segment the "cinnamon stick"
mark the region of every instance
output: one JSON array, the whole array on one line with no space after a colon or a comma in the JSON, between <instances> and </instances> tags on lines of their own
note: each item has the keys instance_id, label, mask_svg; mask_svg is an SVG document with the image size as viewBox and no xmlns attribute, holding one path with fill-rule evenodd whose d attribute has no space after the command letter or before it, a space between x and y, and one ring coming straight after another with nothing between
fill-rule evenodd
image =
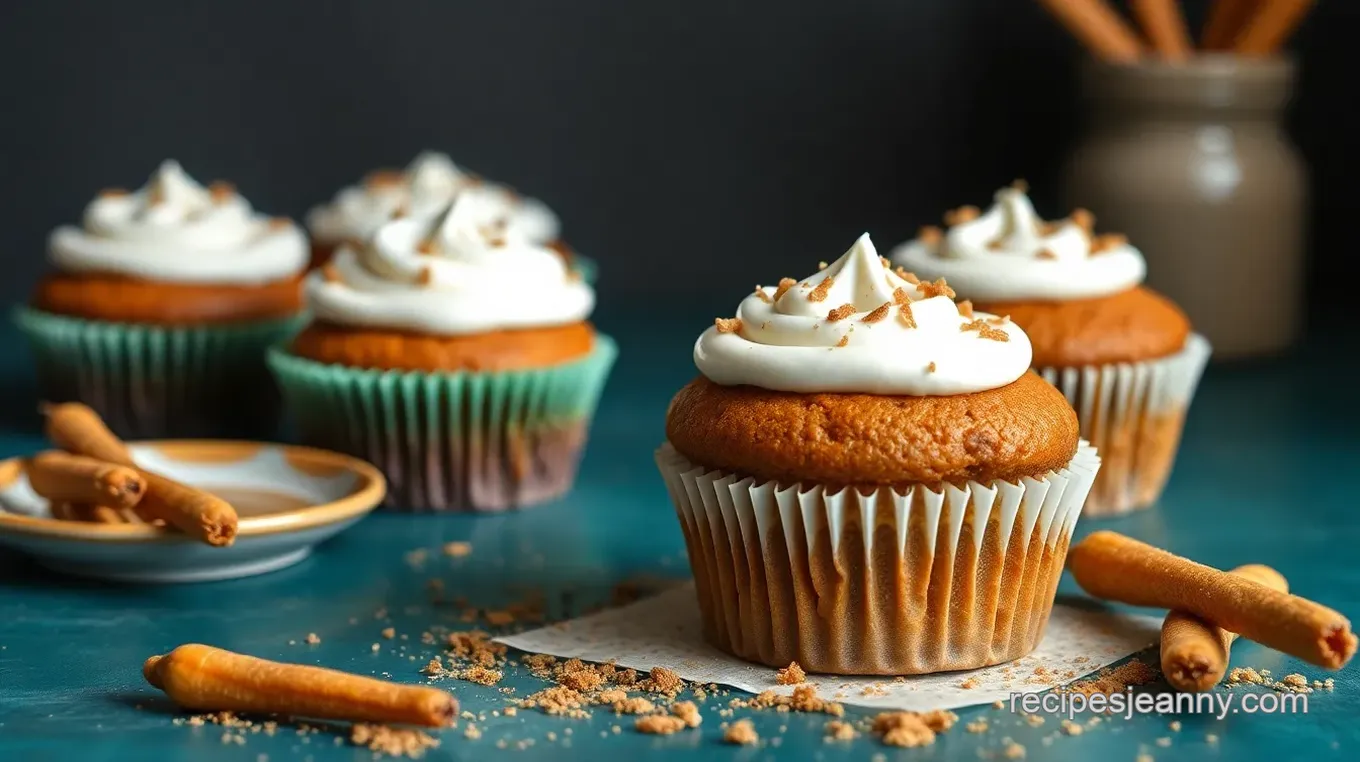
<instances>
[{"instance_id":1,"label":"cinnamon stick","mask_svg":"<svg viewBox=\"0 0 1360 762\"><path fill-rule=\"evenodd\" d=\"M38 455L25 462L25 470L30 485L37 494L50 500L106 506L115 510L133 508L143 497L146 490L146 479L133 468L113 464L87 457L56 451L50 451Z\"/></svg>"},{"instance_id":2,"label":"cinnamon stick","mask_svg":"<svg viewBox=\"0 0 1360 762\"><path fill-rule=\"evenodd\" d=\"M1170 611L1166 617L1162 626L1160 655L1162 670L1168 682L1179 691L1200 692L1211 689L1222 680L1228 665L1231 645L1237 635L1185 611ZM1284 577L1269 567L1261 565L1245 565L1228 572L1281 592L1287 592L1287 583Z\"/></svg>"},{"instance_id":3,"label":"cinnamon stick","mask_svg":"<svg viewBox=\"0 0 1360 762\"><path fill-rule=\"evenodd\" d=\"M457 716L458 702L450 693L430 687L403 685L318 667L274 662L199 644L185 644L164 655L149 657L142 671L146 680L182 707L203 711L229 711L360 722L405 724L438 727L449 725Z\"/></svg>"},{"instance_id":4,"label":"cinnamon stick","mask_svg":"<svg viewBox=\"0 0 1360 762\"><path fill-rule=\"evenodd\" d=\"M136 467L129 450L92 409L79 403L64 403L59 405L44 405L42 411L46 417L45 433L56 445L73 453L136 469L146 481L145 493L137 507L138 514L150 523L159 520L211 545L228 547L234 540L238 526L238 515L229 503L207 492L178 482L162 475Z\"/></svg>"},{"instance_id":5,"label":"cinnamon stick","mask_svg":"<svg viewBox=\"0 0 1360 762\"><path fill-rule=\"evenodd\" d=\"M1272 0L1263 4L1238 35L1233 46L1233 51L1242 56L1265 57L1276 53L1301 22L1315 0Z\"/></svg>"},{"instance_id":6,"label":"cinnamon stick","mask_svg":"<svg viewBox=\"0 0 1360 762\"><path fill-rule=\"evenodd\" d=\"M1137 37L1129 26L1105 0L1040 0L1041 4L1087 48L1096 57L1108 61L1128 63L1138 59L1143 51Z\"/></svg>"},{"instance_id":7,"label":"cinnamon stick","mask_svg":"<svg viewBox=\"0 0 1360 762\"><path fill-rule=\"evenodd\" d=\"M1068 567L1079 585L1094 597L1136 605L1188 611L1220 627L1275 649L1330 669L1340 669L1354 654L1358 643L1348 620L1338 612L1314 602L1209 567L1105 529L1093 533L1069 549Z\"/></svg>"},{"instance_id":8,"label":"cinnamon stick","mask_svg":"<svg viewBox=\"0 0 1360 762\"><path fill-rule=\"evenodd\" d=\"M1181 62L1186 60L1191 56L1192 45L1186 24L1176 0L1131 0L1131 9L1154 48L1166 61Z\"/></svg>"},{"instance_id":9,"label":"cinnamon stick","mask_svg":"<svg viewBox=\"0 0 1360 762\"><path fill-rule=\"evenodd\" d=\"M1231 49L1238 35L1255 12L1262 0L1216 0L1211 4L1201 38L1201 46L1206 50L1225 51Z\"/></svg>"}]
</instances>

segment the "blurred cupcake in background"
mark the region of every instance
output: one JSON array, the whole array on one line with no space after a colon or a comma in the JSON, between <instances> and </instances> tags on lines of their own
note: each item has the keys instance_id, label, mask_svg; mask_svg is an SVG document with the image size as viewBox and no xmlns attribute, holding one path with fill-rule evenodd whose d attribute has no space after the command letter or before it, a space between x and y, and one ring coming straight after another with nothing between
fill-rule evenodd
<instances>
[{"instance_id":1,"label":"blurred cupcake in background","mask_svg":"<svg viewBox=\"0 0 1360 762\"><path fill-rule=\"evenodd\" d=\"M50 235L48 256L55 270L40 282L29 306L19 310L16 317L34 352L42 397L54 401L78 400L94 407L120 435L133 438L191 436L273 436L278 424L277 394L264 364L265 348L294 332L301 324L300 278L307 264L307 241L302 229L290 220L259 214L229 183L217 182L206 188L189 177L175 161L165 161L139 191L105 190L86 208L81 226L61 226Z\"/></svg>"},{"instance_id":2,"label":"blurred cupcake in background","mask_svg":"<svg viewBox=\"0 0 1360 762\"><path fill-rule=\"evenodd\" d=\"M329 261L338 247L346 243L363 244L386 222L401 216L428 217L439 213L460 193L475 193L482 197L478 205L479 213L486 216L484 224L502 224L524 240L548 246L584 270L588 281L593 281L593 269L587 261L579 259L560 239L560 224L556 215L542 201L522 196L506 186L490 182L456 165L447 154L428 151L417 156L405 170L381 169L370 173L360 184L343 188L329 203L317 206L308 212L306 222L312 238L311 267L318 267Z\"/></svg>"},{"instance_id":3,"label":"blurred cupcake in background","mask_svg":"<svg viewBox=\"0 0 1360 762\"><path fill-rule=\"evenodd\" d=\"M966 206L946 214L947 230L925 227L918 238L897 248L892 262L927 278L943 277L978 310L1009 317L1022 327L1032 341L1034 369L1063 392L1079 415L1082 437L1097 447L1104 463L1086 506L1087 516L1118 514L1148 506L1158 499L1171 471L1188 407L1211 350L1206 340L1193 333L1184 312L1166 298L1140 285L1147 269L1142 254L1120 234L1094 234L1094 216L1079 209L1066 219L1050 222L1039 218L1021 182L996 193L994 205L986 212Z\"/></svg>"},{"instance_id":4,"label":"blurred cupcake in background","mask_svg":"<svg viewBox=\"0 0 1360 762\"><path fill-rule=\"evenodd\" d=\"M488 224L487 195L460 191L440 215L403 217L382 225L364 245L342 245L333 261L307 277L306 298L315 319L293 341L270 352L270 362L307 443L364 457L383 470L389 481L389 504L408 510L489 511L520 507L556 497L570 488L586 438L589 422L616 354L615 344L586 322L595 304L594 289L555 252L501 220Z\"/></svg>"}]
</instances>

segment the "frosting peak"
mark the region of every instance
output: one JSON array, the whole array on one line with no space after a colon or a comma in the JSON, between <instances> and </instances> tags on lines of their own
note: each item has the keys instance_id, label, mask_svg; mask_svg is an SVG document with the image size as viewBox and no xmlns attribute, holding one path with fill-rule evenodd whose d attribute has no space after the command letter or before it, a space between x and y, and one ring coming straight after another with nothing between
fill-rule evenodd
<instances>
[{"instance_id":1,"label":"frosting peak","mask_svg":"<svg viewBox=\"0 0 1360 762\"><path fill-rule=\"evenodd\" d=\"M502 224L486 223L485 195L463 191L437 216L401 218L385 224L364 247L343 246L331 264L308 277L307 290L309 304L319 319L337 323L443 335L462 335L497 330L562 325L587 319L594 305L594 291L573 274L559 254L524 237L521 233Z\"/></svg>"},{"instance_id":2,"label":"frosting peak","mask_svg":"<svg viewBox=\"0 0 1360 762\"><path fill-rule=\"evenodd\" d=\"M1093 235L1094 216L1084 210L1076 210L1066 219L1047 223L1038 215L1020 183L996 192L993 206L983 214L971 206L947 214L948 231L942 234L937 228L924 228L921 236L895 250L892 261L917 271L947 278L965 296L985 301L1063 300L1100 297L1132 288L1142 281L1145 274L1144 258L1119 235Z\"/></svg>"},{"instance_id":3,"label":"frosting peak","mask_svg":"<svg viewBox=\"0 0 1360 762\"><path fill-rule=\"evenodd\" d=\"M85 209L82 228L63 226L53 232L48 243L53 264L65 271L110 273L165 282L253 285L293 277L305 267L308 246L300 229L287 220L277 220L258 214L228 183L215 183L207 189L191 178L176 161L164 161L140 191L105 191Z\"/></svg>"},{"instance_id":4,"label":"frosting peak","mask_svg":"<svg viewBox=\"0 0 1360 762\"><path fill-rule=\"evenodd\" d=\"M759 287L739 305L736 319L721 319L700 337L695 348L695 362L701 372L713 382L728 385L748 384L774 390L801 392L849 392L898 395L944 395L965 393L1000 387L1020 377L1029 367L1031 347L1024 333L1004 319L972 312L970 305L954 303L952 290L942 281L923 283L910 273L893 270L879 257L866 233L838 260L804 280L783 279L777 287Z\"/></svg>"}]
</instances>

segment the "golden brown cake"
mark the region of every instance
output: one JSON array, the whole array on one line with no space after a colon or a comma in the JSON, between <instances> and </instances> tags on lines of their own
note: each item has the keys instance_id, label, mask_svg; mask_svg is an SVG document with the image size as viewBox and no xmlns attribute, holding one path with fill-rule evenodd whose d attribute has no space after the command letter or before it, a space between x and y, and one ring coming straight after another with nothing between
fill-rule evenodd
<instances>
[{"instance_id":1,"label":"golden brown cake","mask_svg":"<svg viewBox=\"0 0 1360 762\"><path fill-rule=\"evenodd\" d=\"M116 275L53 273L41 279L31 303L34 308L56 314L93 320L158 325L199 325L233 323L288 317L298 314L302 307L300 274L259 285L168 283Z\"/></svg>"},{"instance_id":2,"label":"golden brown cake","mask_svg":"<svg viewBox=\"0 0 1360 762\"><path fill-rule=\"evenodd\" d=\"M908 272L893 272L864 235L844 256L811 277L759 288L742 302L735 318L719 318L694 346L700 377L676 394L667 414L667 443L656 453L686 539L706 635L715 646L746 659L783 667L794 660L809 672L896 675L976 668L1017 658L1033 650L1047 621L1071 531L1100 464L1091 447L1079 441L1076 416L1060 392L1030 372L1030 341L1016 324L957 303L946 281L923 282Z\"/></svg>"},{"instance_id":3,"label":"golden brown cake","mask_svg":"<svg viewBox=\"0 0 1360 762\"><path fill-rule=\"evenodd\" d=\"M1040 219L1020 183L997 192L994 206L986 212L967 206L946 214L946 230L930 227L895 251L891 260L926 277L945 277L963 298L971 299L978 309L1011 318L1031 337L1035 371L1062 391L1079 415L1082 436L1098 448L1104 463L1084 513L1089 516L1125 513L1155 503L1171 472L1187 409L1209 353L1208 343L1193 333L1185 313L1168 299L1142 286L1146 267L1141 253L1121 235L1095 233L1095 216L1081 209L1059 222Z\"/></svg>"},{"instance_id":4,"label":"golden brown cake","mask_svg":"<svg viewBox=\"0 0 1360 762\"><path fill-rule=\"evenodd\" d=\"M307 326L292 342L291 351L295 356L321 363L373 369L433 372L469 371L474 372L501 371L547 367L579 359L589 354L594 347L595 331L589 323L582 321L560 326L511 330L494 330L476 334L443 336L378 328L349 327L318 321Z\"/></svg>"}]
</instances>

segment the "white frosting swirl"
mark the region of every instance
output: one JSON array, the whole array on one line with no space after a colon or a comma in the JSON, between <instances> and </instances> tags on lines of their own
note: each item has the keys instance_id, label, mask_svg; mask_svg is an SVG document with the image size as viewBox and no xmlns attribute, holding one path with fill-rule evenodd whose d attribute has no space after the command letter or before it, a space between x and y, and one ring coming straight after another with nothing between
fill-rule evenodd
<instances>
[{"instance_id":1,"label":"white frosting swirl","mask_svg":"<svg viewBox=\"0 0 1360 762\"><path fill-rule=\"evenodd\" d=\"M506 187L485 182L459 168L446 153L422 152L402 173L379 173L362 184L343 188L329 204L317 206L308 212L307 226L318 240L334 243L365 240L400 212L405 216L428 217L439 214L456 195L471 189L488 197L480 209L492 218L487 222L504 220L518 235L533 242L545 243L558 239L560 227L557 217L546 205L535 199L518 197Z\"/></svg>"},{"instance_id":2,"label":"white frosting swirl","mask_svg":"<svg viewBox=\"0 0 1360 762\"><path fill-rule=\"evenodd\" d=\"M984 301L1052 301L1100 297L1127 290L1141 283L1147 270L1141 253L1118 237L1092 237L1088 220L1071 219L1046 224L1040 219L1025 192L1012 186L998 191L992 208L974 219L951 226L940 243L918 238L897 248L892 255L893 262L924 276L943 277L964 297Z\"/></svg>"},{"instance_id":3,"label":"white frosting swirl","mask_svg":"<svg viewBox=\"0 0 1360 762\"><path fill-rule=\"evenodd\" d=\"M290 278L304 269L308 258L306 237L297 225L255 213L246 200L225 184L208 190L186 175L177 161L164 161L145 187L133 193L105 192L85 209L83 227L61 226L49 237L49 256L54 265L63 271L108 273L161 282L207 284L254 285Z\"/></svg>"},{"instance_id":4,"label":"white frosting swirl","mask_svg":"<svg viewBox=\"0 0 1360 762\"><path fill-rule=\"evenodd\" d=\"M305 294L316 319L340 324L442 335L464 335L499 330L563 325L587 319L594 306L594 290L568 269L560 254L522 237L512 228L487 224L486 197L482 194L460 193L445 211L434 218L402 218L386 223L363 248L341 247L331 264L308 276Z\"/></svg>"},{"instance_id":5,"label":"white frosting swirl","mask_svg":"<svg viewBox=\"0 0 1360 762\"><path fill-rule=\"evenodd\" d=\"M998 388L1019 379L1030 366L1031 348L1027 335L1014 324L980 313L966 318L942 284L916 284L892 271L878 255L866 233L837 261L817 274L789 286L787 281L778 288L762 287L741 302L737 314L738 325L726 320L703 333L696 343L693 359L704 376L721 385L748 385L789 392L838 392L892 395L952 395Z\"/></svg>"}]
</instances>

